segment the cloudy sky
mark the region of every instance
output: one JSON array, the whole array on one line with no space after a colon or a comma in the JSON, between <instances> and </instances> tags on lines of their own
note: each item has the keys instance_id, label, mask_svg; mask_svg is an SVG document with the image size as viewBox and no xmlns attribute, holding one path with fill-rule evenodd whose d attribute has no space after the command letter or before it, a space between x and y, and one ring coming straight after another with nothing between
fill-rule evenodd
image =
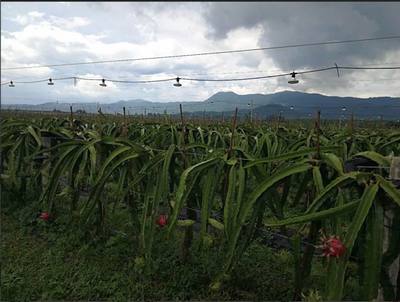
<instances>
[{"instance_id":1,"label":"cloudy sky","mask_svg":"<svg viewBox=\"0 0 400 302\"><path fill-rule=\"evenodd\" d=\"M295 48L206 56L74 66L12 70L2 69L14 67L150 57L321 42L393 36L400 36L400 2L360 2L316 3L250 2L186 3L106 2L102 3L36 2L17 3L1 2L1 84L10 81L31 81L50 78L71 77L101 78L119 80L152 80L179 77L218 79L262 76L334 66L383 66L387 67L400 66L400 39ZM356 71L342 70L340 78L332 71L298 76L299 84L289 85L286 78L231 82L211 82L181 81L183 87L175 88L172 82L141 84L108 83L106 88L98 86L100 82L90 81L55 81L55 86L49 86L45 83L17 84L13 89L5 85L1 87L2 104L35 104L54 101L73 103L85 101L97 101L101 103L138 98L153 101L201 101L220 91L232 91L239 94L260 93L266 94L287 90L293 90L330 95L363 97L382 96L400 96L400 70L368 71Z\"/></svg>"}]
</instances>

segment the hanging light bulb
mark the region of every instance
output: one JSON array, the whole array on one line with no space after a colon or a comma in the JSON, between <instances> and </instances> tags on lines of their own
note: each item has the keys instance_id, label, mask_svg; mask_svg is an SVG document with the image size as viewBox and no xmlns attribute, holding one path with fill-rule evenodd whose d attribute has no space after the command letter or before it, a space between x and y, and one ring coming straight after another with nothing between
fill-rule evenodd
<instances>
[{"instance_id":1,"label":"hanging light bulb","mask_svg":"<svg viewBox=\"0 0 400 302\"><path fill-rule=\"evenodd\" d=\"M291 78L288 82L290 84L296 84L300 82L295 78L296 74L294 71L291 73L292 80Z\"/></svg>"},{"instance_id":2,"label":"hanging light bulb","mask_svg":"<svg viewBox=\"0 0 400 302\"><path fill-rule=\"evenodd\" d=\"M108 86L105 84L105 79L102 79L102 83L99 84L100 86L104 87Z\"/></svg>"},{"instance_id":3,"label":"hanging light bulb","mask_svg":"<svg viewBox=\"0 0 400 302\"><path fill-rule=\"evenodd\" d=\"M10 81L9 87L15 87L15 84L14 86L13 81Z\"/></svg>"},{"instance_id":4,"label":"hanging light bulb","mask_svg":"<svg viewBox=\"0 0 400 302\"><path fill-rule=\"evenodd\" d=\"M293 110L294 108L295 107L291 106L290 109Z\"/></svg>"},{"instance_id":5,"label":"hanging light bulb","mask_svg":"<svg viewBox=\"0 0 400 302\"><path fill-rule=\"evenodd\" d=\"M213 101L211 101L211 105L213 105Z\"/></svg>"},{"instance_id":6,"label":"hanging light bulb","mask_svg":"<svg viewBox=\"0 0 400 302\"><path fill-rule=\"evenodd\" d=\"M50 85L54 85L54 83L53 83L51 78L50 78L48 83L46 84Z\"/></svg>"},{"instance_id":7,"label":"hanging light bulb","mask_svg":"<svg viewBox=\"0 0 400 302\"><path fill-rule=\"evenodd\" d=\"M342 111L345 111L346 110L345 105L342 109Z\"/></svg>"},{"instance_id":8,"label":"hanging light bulb","mask_svg":"<svg viewBox=\"0 0 400 302\"><path fill-rule=\"evenodd\" d=\"M250 103L248 103L247 106L250 107Z\"/></svg>"},{"instance_id":9,"label":"hanging light bulb","mask_svg":"<svg viewBox=\"0 0 400 302\"><path fill-rule=\"evenodd\" d=\"M172 84L176 87L180 87L183 85L179 83L180 78L178 76L176 79L176 83Z\"/></svg>"},{"instance_id":10,"label":"hanging light bulb","mask_svg":"<svg viewBox=\"0 0 400 302\"><path fill-rule=\"evenodd\" d=\"M309 117L311 117L311 113L309 113Z\"/></svg>"}]
</instances>

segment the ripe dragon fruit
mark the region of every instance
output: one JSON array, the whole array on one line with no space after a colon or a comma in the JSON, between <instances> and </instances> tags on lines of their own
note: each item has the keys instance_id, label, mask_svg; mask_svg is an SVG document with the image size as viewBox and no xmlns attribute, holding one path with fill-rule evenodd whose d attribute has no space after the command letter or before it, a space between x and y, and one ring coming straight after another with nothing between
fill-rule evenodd
<instances>
[{"instance_id":1,"label":"ripe dragon fruit","mask_svg":"<svg viewBox=\"0 0 400 302\"><path fill-rule=\"evenodd\" d=\"M345 252L345 248L343 243L339 238L335 236L331 236L328 238L323 235L321 238L322 244L318 246L319 249L324 250L323 254L320 255L323 256L332 257L336 257L338 258Z\"/></svg>"},{"instance_id":2,"label":"ripe dragon fruit","mask_svg":"<svg viewBox=\"0 0 400 302\"><path fill-rule=\"evenodd\" d=\"M165 216L160 216L159 218L158 216L157 223L160 228L165 226L167 224L167 220Z\"/></svg>"},{"instance_id":3,"label":"ripe dragon fruit","mask_svg":"<svg viewBox=\"0 0 400 302\"><path fill-rule=\"evenodd\" d=\"M51 214L49 214L46 212L42 212L41 217L42 221L46 221L50 220L51 216Z\"/></svg>"}]
</instances>

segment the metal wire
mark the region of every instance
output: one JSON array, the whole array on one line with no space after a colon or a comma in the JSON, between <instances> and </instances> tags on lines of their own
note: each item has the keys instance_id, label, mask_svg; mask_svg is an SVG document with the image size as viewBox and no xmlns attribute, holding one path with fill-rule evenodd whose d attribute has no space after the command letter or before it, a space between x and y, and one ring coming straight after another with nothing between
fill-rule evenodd
<instances>
[{"instance_id":1,"label":"metal wire","mask_svg":"<svg viewBox=\"0 0 400 302\"><path fill-rule=\"evenodd\" d=\"M72 66L79 65L102 64L107 63L128 62L149 60L164 59L176 58L191 57L202 56L215 55L247 52L260 51L279 49L292 48L303 47L316 46L336 44L348 43L361 42L383 40L396 39L400 39L400 36L390 36L388 37L383 37L360 39L322 42L301 44L287 45L281 46L263 47L257 48L236 50L218 51L202 53L183 54L177 55L160 56L156 57L150 57L131 59L105 60L107 61L78 62L74 63L52 64L47 65L31 66L17 67L5 68L1 69L2 71L7 70L28 69L37 68L53 67Z\"/></svg>"},{"instance_id":2,"label":"metal wire","mask_svg":"<svg viewBox=\"0 0 400 302\"><path fill-rule=\"evenodd\" d=\"M72 79L77 80L96 81L100 81L104 80L109 82L128 83L152 83L159 82L174 81L178 79L183 80L202 82L219 82L242 81L273 78L280 77L286 77L293 74L293 73L282 73L280 74L271 75L256 77L237 78L227 79L201 79L181 77L173 78L169 78L154 80L135 81L125 80L119 80L99 78L98 79L90 78L75 77L57 78L52 79L53 81L62 80ZM311 70L301 71L295 73L296 74L306 74L326 71L335 69L360 70L396 70L400 69L400 66L392 67L352 67L348 66L340 67L336 66L334 67L330 67ZM43 79L45 80L27 81L16 81L13 83L23 84L36 83L48 81L50 79Z\"/></svg>"}]
</instances>

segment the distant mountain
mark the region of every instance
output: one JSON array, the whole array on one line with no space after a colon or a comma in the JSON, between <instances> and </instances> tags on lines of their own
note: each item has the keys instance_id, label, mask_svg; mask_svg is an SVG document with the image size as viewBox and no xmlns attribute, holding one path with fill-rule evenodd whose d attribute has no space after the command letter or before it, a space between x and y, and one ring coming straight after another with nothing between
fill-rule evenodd
<instances>
[{"instance_id":1,"label":"distant mountain","mask_svg":"<svg viewBox=\"0 0 400 302\"><path fill-rule=\"evenodd\" d=\"M343 113L347 119L353 111L355 118L368 118L377 119L378 115L382 115L384 119L400 119L400 98L383 97L369 98L365 99L361 98L346 97L328 96L317 94L311 94L285 91L285 92L273 94L269 106L258 106L254 111L263 116L270 114L280 114L281 109L284 117L294 117L299 115L303 117L310 115L314 116L317 109L321 110L322 118L340 118ZM271 108L272 103L283 105L285 108Z\"/></svg>"},{"instance_id":2,"label":"distant mountain","mask_svg":"<svg viewBox=\"0 0 400 302\"><path fill-rule=\"evenodd\" d=\"M253 114L261 118L273 115L279 115L282 110L283 117L292 118L299 116L306 117L310 114L314 116L316 109L321 109L322 118L332 118L339 119L343 113L347 119L352 111L356 118L370 118L377 119L378 115L382 115L384 119L400 119L400 97L393 98L389 97L362 98L327 96L319 94L312 94L299 92L285 91L272 94L255 94L241 95L231 92L219 92L202 102L171 102L167 103L155 102L140 99L122 100L113 103L105 104L98 104L94 102L88 103L73 103L73 111L84 109L86 112L93 113L97 112L98 105L101 108L103 113L122 113L122 107L126 108L128 114L141 114L145 113L162 114L166 109L169 114L179 114L179 104L181 104L186 117L194 116L201 117L205 109L206 115L221 116L221 112L224 112L225 116L230 116L238 106L240 117L250 113L251 105L253 100ZM37 105L18 105L18 109L29 110L39 110L52 111L54 108L62 111L68 111L71 104L54 102ZM2 104L2 109L6 109L10 106L15 109L15 105ZM345 112L341 109L346 106Z\"/></svg>"}]
</instances>

